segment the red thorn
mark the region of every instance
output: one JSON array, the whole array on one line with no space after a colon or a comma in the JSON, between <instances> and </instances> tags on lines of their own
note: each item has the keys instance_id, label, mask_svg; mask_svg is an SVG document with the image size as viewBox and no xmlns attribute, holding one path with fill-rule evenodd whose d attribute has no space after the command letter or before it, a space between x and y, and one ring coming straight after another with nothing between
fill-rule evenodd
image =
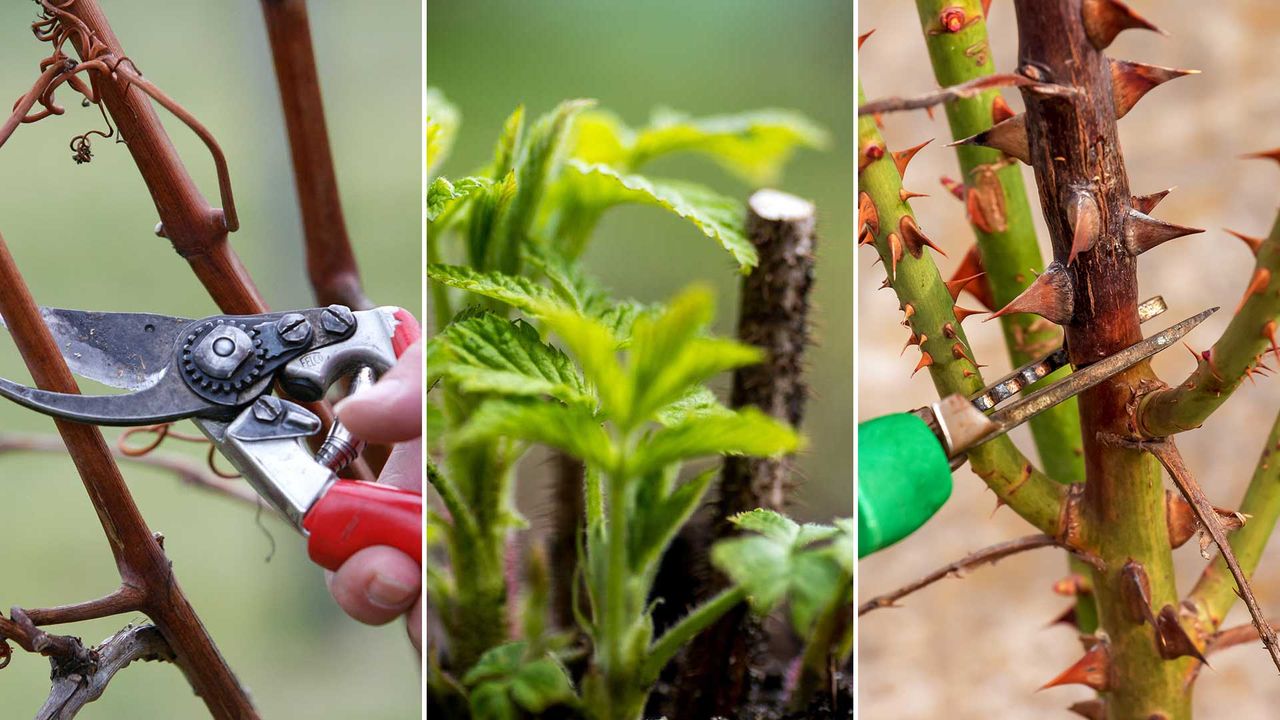
<instances>
[{"instance_id":1,"label":"red thorn","mask_svg":"<svg viewBox=\"0 0 1280 720\"><path fill-rule=\"evenodd\" d=\"M1101 692L1107 689L1109 684L1108 680L1110 660L1108 645L1104 642L1100 642L1095 645L1079 660L1058 676L1040 688L1042 690L1053 687L1071 684L1082 684Z\"/></svg>"},{"instance_id":2,"label":"red thorn","mask_svg":"<svg viewBox=\"0 0 1280 720\"><path fill-rule=\"evenodd\" d=\"M965 201L965 185L946 176L941 176L940 182L951 194L961 201Z\"/></svg>"},{"instance_id":3,"label":"red thorn","mask_svg":"<svg viewBox=\"0 0 1280 720\"><path fill-rule=\"evenodd\" d=\"M945 284L952 298L953 302L958 299L960 293L965 290L967 285L973 281L985 275L984 271L973 275L962 278L954 278L944 283Z\"/></svg>"},{"instance_id":4,"label":"red thorn","mask_svg":"<svg viewBox=\"0 0 1280 720\"><path fill-rule=\"evenodd\" d=\"M945 257L946 253L926 236L922 232L911 215L903 215L898 226L907 250L914 258L920 258L926 245Z\"/></svg>"},{"instance_id":5,"label":"red thorn","mask_svg":"<svg viewBox=\"0 0 1280 720\"><path fill-rule=\"evenodd\" d=\"M973 377L975 373L967 369L962 369L962 376L966 378Z\"/></svg>"},{"instance_id":6,"label":"red thorn","mask_svg":"<svg viewBox=\"0 0 1280 720\"><path fill-rule=\"evenodd\" d=\"M1125 240L1127 249L1131 255L1136 256L1170 240L1192 234L1203 233L1204 229L1176 225L1153 218L1131 207L1126 216L1125 227Z\"/></svg>"},{"instance_id":7,"label":"red thorn","mask_svg":"<svg viewBox=\"0 0 1280 720\"><path fill-rule=\"evenodd\" d=\"M1270 150L1257 152L1243 155L1242 157L1248 159L1268 159L1280 163L1280 148L1276 148Z\"/></svg>"},{"instance_id":8,"label":"red thorn","mask_svg":"<svg viewBox=\"0 0 1280 720\"><path fill-rule=\"evenodd\" d=\"M1112 58L1110 62L1115 113L1117 119L1124 117L1137 103L1146 94L1156 87L1171 80L1191 74L1196 74L1200 71L1177 69Z\"/></svg>"},{"instance_id":9,"label":"red thorn","mask_svg":"<svg viewBox=\"0 0 1280 720\"><path fill-rule=\"evenodd\" d=\"M900 352L900 358L905 352L905 350L913 345L920 345L923 341L927 339L927 336L919 336L913 332L912 332Z\"/></svg>"},{"instance_id":10,"label":"red thorn","mask_svg":"<svg viewBox=\"0 0 1280 720\"><path fill-rule=\"evenodd\" d=\"M1165 33L1118 0L1083 0L1082 16L1087 37L1097 50L1102 50L1109 46L1119 33L1128 29L1144 29L1153 31L1161 34Z\"/></svg>"},{"instance_id":11,"label":"red thorn","mask_svg":"<svg viewBox=\"0 0 1280 720\"><path fill-rule=\"evenodd\" d=\"M1068 710L1073 713L1089 720L1107 720L1107 711L1105 701L1096 698L1094 699L1077 702L1069 706Z\"/></svg>"},{"instance_id":12,"label":"red thorn","mask_svg":"<svg viewBox=\"0 0 1280 720\"><path fill-rule=\"evenodd\" d=\"M879 215L871 196L865 191L859 193L858 216L858 226L860 230L866 228L873 234L879 231Z\"/></svg>"},{"instance_id":13,"label":"red thorn","mask_svg":"<svg viewBox=\"0 0 1280 720\"><path fill-rule=\"evenodd\" d=\"M927 352L923 352L917 365L912 372L912 377L922 369L931 366L933 362L932 356Z\"/></svg>"},{"instance_id":14,"label":"red thorn","mask_svg":"<svg viewBox=\"0 0 1280 720\"><path fill-rule=\"evenodd\" d=\"M1155 620L1158 651L1162 658L1169 660L1186 656L1192 657L1207 665L1207 661L1199 647L1195 643L1179 621L1178 613L1172 605L1166 604L1161 609Z\"/></svg>"},{"instance_id":15,"label":"red thorn","mask_svg":"<svg viewBox=\"0 0 1280 720\"><path fill-rule=\"evenodd\" d=\"M903 307L904 317L902 323L904 326L909 324L910 319L915 313L915 307L910 303L906 303Z\"/></svg>"},{"instance_id":16,"label":"red thorn","mask_svg":"<svg viewBox=\"0 0 1280 720\"><path fill-rule=\"evenodd\" d=\"M1165 497L1165 504L1166 524L1169 537L1170 547L1174 549L1179 548L1194 536L1199 527L1199 523L1190 505L1179 495L1166 490Z\"/></svg>"},{"instance_id":17,"label":"red thorn","mask_svg":"<svg viewBox=\"0 0 1280 720\"><path fill-rule=\"evenodd\" d=\"M981 199L978 192L975 188L969 188L966 195L966 210L971 223L981 231L986 233L990 233L995 231L988 221L982 208L981 203Z\"/></svg>"},{"instance_id":18,"label":"red thorn","mask_svg":"<svg viewBox=\"0 0 1280 720\"><path fill-rule=\"evenodd\" d=\"M1269 320L1264 326L1262 331L1263 337L1269 341L1272 353L1279 362L1280 360L1280 346L1277 345L1276 330L1277 332L1277 324L1275 320Z\"/></svg>"},{"instance_id":19,"label":"red thorn","mask_svg":"<svg viewBox=\"0 0 1280 720\"><path fill-rule=\"evenodd\" d=\"M1068 325L1072 319L1074 307L1074 293L1068 271L1056 260L1025 290L1004 307L984 320L984 322L1012 313L1033 313L1059 325Z\"/></svg>"},{"instance_id":20,"label":"red thorn","mask_svg":"<svg viewBox=\"0 0 1280 720\"><path fill-rule=\"evenodd\" d=\"M867 32L861 35L857 39L857 49L861 50L860 49L865 41L875 32L875 29L872 29Z\"/></svg>"},{"instance_id":21,"label":"red thorn","mask_svg":"<svg viewBox=\"0 0 1280 720\"><path fill-rule=\"evenodd\" d=\"M1095 246L1100 233L1101 219L1098 205L1091 193L1081 191L1075 194L1068 209L1068 219L1073 231L1073 238L1067 264L1071 265L1080 253L1089 251Z\"/></svg>"},{"instance_id":22,"label":"red thorn","mask_svg":"<svg viewBox=\"0 0 1280 720\"><path fill-rule=\"evenodd\" d=\"M957 305L953 306L953 311L958 323L962 324L964 320L973 315L982 313L987 311L968 309Z\"/></svg>"},{"instance_id":23,"label":"red thorn","mask_svg":"<svg viewBox=\"0 0 1280 720\"><path fill-rule=\"evenodd\" d=\"M893 160L899 172L900 176L905 177L905 173L908 166L911 161L919 151L933 141L933 137L922 143L904 150L892 153Z\"/></svg>"},{"instance_id":24,"label":"red thorn","mask_svg":"<svg viewBox=\"0 0 1280 720\"><path fill-rule=\"evenodd\" d=\"M949 339L957 339L957 334L953 325L949 322L944 324L942 329L943 333L943 336Z\"/></svg>"},{"instance_id":25,"label":"red thorn","mask_svg":"<svg viewBox=\"0 0 1280 720\"><path fill-rule=\"evenodd\" d=\"M900 237L895 233L890 233L887 239L887 243L889 247L892 266L891 269L891 276L896 279L897 266L904 256L903 246Z\"/></svg>"},{"instance_id":26,"label":"red thorn","mask_svg":"<svg viewBox=\"0 0 1280 720\"><path fill-rule=\"evenodd\" d=\"M1264 238L1249 236L1224 227L1224 231L1228 233L1244 242L1249 248L1251 252L1256 258L1264 241Z\"/></svg>"},{"instance_id":27,"label":"red thorn","mask_svg":"<svg viewBox=\"0 0 1280 720\"><path fill-rule=\"evenodd\" d=\"M986 273L981 261L980 252L976 244L971 246L955 270L951 278L952 283L959 278L968 277L976 278L965 284L962 289L968 292L982 304L986 309L991 310L994 306L993 295L988 281L980 276Z\"/></svg>"},{"instance_id":28,"label":"red thorn","mask_svg":"<svg viewBox=\"0 0 1280 720\"><path fill-rule=\"evenodd\" d=\"M994 125L1013 117L1015 114L1004 99L998 93L993 100L992 109L992 124Z\"/></svg>"},{"instance_id":29,"label":"red thorn","mask_svg":"<svg viewBox=\"0 0 1280 720\"><path fill-rule=\"evenodd\" d=\"M1059 624L1066 625L1075 628L1078 623L1078 619L1076 611L1076 607L1073 603L1061 613L1048 623L1047 627Z\"/></svg>"},{"instance_id":30,"label":"red thorn","mask_svg":"<svg viewBox=\"0 0 1280 720\"><path fill-rule=\"evenodd\" d=\"M1261 294L1265 291L1271 280L1271 274L1269 270L1265 268L1257 268L1254 273L1243 297L1235 311L1238 314L1251 297L1256 294Z\"/></svg>"},{"instance_id":31,"label":"red thorn","mask_svg":"<svg viewBox=\"0 0 1280 720\"><path fill-rule=\"evenodd\" d=\"M1029 142L1025 122L1025 114L1018 114L999 123L985 131L964 139L952 143L948 146L967 145L974 145L993 148L1030 165Z\"/></svg>"},{"instance_id":32,"label":"red thorn","mask_svg":"<svg viewBox=\"0 0 1280 720\"><path fill-rule=\"evenodd\" d=\"M1149 215L1168 194L1176 188L1172 187L1165 190L1147 195L1131 197L1131 205L1140 212Z\"/></svg>"},{"instance_id":33,"label":"red thorn","mask_svg":"<svg viewBox=\"0 0 1280 720\"><path fill-rule=\"evenodd\" d=\"M968 356L962 343L957 342L952 345L951 351L953 358L957 360L965 360L971 363L977 368L982 368L987 366L979 364L970 357Z\"/></svg>"},{"instance_id":34,"label":"red thorn","mask_svg":"<svg viewBox=\"0 0 1280 720\"><path fill-rule=\"evenodd\" d=\"M900 186L899 193L900 202L906 202L913 198L924 197L929 197L929 195L927 194L910 191Z\"/></svg>"},{"instance_id":35,"label":"red thorn","mask_svg":"<svg viewBox=\"0 0 1280 720\"><path fill-rule=\"evenodd\" d=\"M989 9L991 5L992 0L981 0L981 3L984 17L989 17Z\"/></svg>"}]
</instances>

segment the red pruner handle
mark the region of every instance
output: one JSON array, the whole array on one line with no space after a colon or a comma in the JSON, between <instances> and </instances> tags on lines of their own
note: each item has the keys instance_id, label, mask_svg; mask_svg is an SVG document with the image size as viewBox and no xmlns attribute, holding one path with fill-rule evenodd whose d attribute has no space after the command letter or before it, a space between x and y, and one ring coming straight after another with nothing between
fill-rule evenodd
<instances>
[{"instance_id":1,"label":"red pruner handle","mask_svg":"<svg viewBox=\"0 0 1280 720\"><path fill-rule=\"evenodd\" d=\"M304 518L303 526L309 532L308 549L311 559L325 569L336 570L352 555L363 548L384 545L401 550L421 564L423 521L421 493L382 484L360 481L338 480L315 503Z\"/></svg>"},{"instance_id":2,"label":"red pruner handle","mask_svg":"<svg viewBox=\"0 0 1280 720\"><path fill-rule=\"evenodd\" d=\"M421 338L421 328L418 322L410 312L402 308L397 308L393 314L398 323L392 338L392 346L397 358L403 355L406 349Z\"/></svg>"}]
</instances>

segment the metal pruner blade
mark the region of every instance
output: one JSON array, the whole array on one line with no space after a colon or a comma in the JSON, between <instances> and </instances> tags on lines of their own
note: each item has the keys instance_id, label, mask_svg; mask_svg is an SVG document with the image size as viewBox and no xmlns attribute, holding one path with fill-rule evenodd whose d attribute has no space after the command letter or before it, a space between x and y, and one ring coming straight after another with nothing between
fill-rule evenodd
<instances>
[{"instance_id":1,"label":"metal pruner blade","mask_svg":"<svg viewBox=\"0 0 1280 720\"><path fill-rule=\"evenodd\" d=\"M1103 359L1076 370L1065 378L1025 397L1016 400L988 415L963 396L958 394L947 397L929 406L954 466L962 464L966 452L973 447L1000 436L1042 412L1153 356L1176 342L1220 308L1215 307L1204 311Z\"/></svg>"}]
</instances>

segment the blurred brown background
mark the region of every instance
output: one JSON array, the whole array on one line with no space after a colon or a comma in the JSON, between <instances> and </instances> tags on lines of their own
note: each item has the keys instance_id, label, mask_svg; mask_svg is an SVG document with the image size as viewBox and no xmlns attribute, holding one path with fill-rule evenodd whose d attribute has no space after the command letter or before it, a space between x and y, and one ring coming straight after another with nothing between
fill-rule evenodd
<instances>
[{"instance_id":1,"label":"blurred brown background","mask_svg":"<svg viewBox=\"0 0 1280 720\"><path fill-rule=\"evenodd\" d=\"M1142 257L1139 288L1143 297L1161 293L1170 306L1161 327L1215 304L1225 308L1187 338L1198 351L1210 345L1222 331L1248 280L1253 260L1245 246L1221 228L1265 236L1276 216L1280 170L1267 161L1238 159L1241 154L1280 146L1280 72L1275 38L1280 35L1280 5L1262 0L1221 2L1129 0L1132 7L1171 35L1132 31L1121 34L1107 52L1117 57L1203 71L1156 89L1120 122L1120 136L1133 192L1142 194L1177 186L1155 214L1171 222L1207 228L1207 233L1175 241ZM877 611L862 618L859 627L860 717L867 719L1076 718L1064 708L1093 694L1081 685L1034 692L1082 654L1072 629L1047 624L1070 603L1050 590L1053 582L1066 575L1066 561L1058 551L1040 550L978 570L963 580L946 580L906 599L902 608ZM922 531L859 565L859 595L863 600L899 586L975 549L1031 532L1028 525L1006 508L994 513L994 497L967 466L956 473L954 498ZM937 397L926 373L908 379L916 354L898 355L906 336L892 292L876 292L884 272L869 249L858 254L858 419L917 407ZM1236 507L1280 404L1280 379L1247 384L1198 431L1180 437L1179 446L1210 497L1218 505ZM948 276L973 240L961 206L938 184L941 174L959 178L945 118L916 113L886 116L884 134L893 150L936 138L910 165L905 186L933 196L912 201L921 226L949 255L938 262ZM936 88L913 2L861 2L857 33L877 30L860 51L858 71L868 98L921 93ZM1261 645L1251 643L1217 656L1196 685L1196 718L1271 717L1280 698L1280 683ZM979 315L965 324L988 381L1008 371L1008 361L995 323L983 325ZM1016 30L1011 3L994 2L990 20L991 45L999 73L1016 66ZM1272 541L1254 582L1262 607L1280 612L1280 546ZM1181 380L1195 367L1186 350L1176 349L1155 359L1156 372L1169 383ZM1189 588L1203 564L1192 541L1176 552L1180 589ZM1024 168L1045 256L1050 256L1030 168ZM1014 438L1027 453L1035 452L1025 430ZM1238 603L1226 625L1248 622ZM1017 91L1004 92L1015 112L1023 107ZM960 304L978 306L967 294Z\"/></svg>"}]
</instances>

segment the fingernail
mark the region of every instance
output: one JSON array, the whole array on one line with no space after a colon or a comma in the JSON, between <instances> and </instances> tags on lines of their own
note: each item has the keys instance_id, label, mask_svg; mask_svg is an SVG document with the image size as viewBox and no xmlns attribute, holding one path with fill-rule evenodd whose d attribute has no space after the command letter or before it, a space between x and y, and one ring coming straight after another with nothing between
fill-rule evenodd
<instances>
[{"instance_id":1,"label":"fingernail","mask_svg":"<svg viewBox=\"0 0 1280 720\"><path fill-rule=\"evenodd\" d=\"M367 597L371 604L382 608L395 609L402 607L406 604L417 590L416 584L407 584L392 576L382 573L376 573L366 589Z\"/></svg>"}]
</instances>

